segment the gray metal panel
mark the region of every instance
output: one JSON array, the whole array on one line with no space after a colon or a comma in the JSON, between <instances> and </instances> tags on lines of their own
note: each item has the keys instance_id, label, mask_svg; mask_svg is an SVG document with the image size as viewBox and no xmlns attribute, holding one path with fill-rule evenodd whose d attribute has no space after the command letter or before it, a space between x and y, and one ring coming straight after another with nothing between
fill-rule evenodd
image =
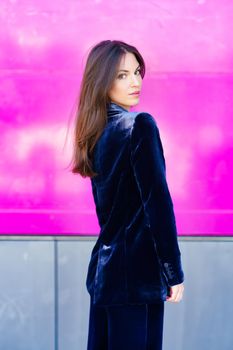
<instances>
[{"instance_id":1,"label":"gray metal panel","mask_svg":"<svg viewBox=\"0 0 233 350\"><path fill-rule=\"evenodd\" d=\"M204 350L217 350L221 349L228 350L233 350L233 303L231 300L231 296L233 289L233 241L223 242L222 241L186 241L180 242L180 245L183 257L183 263L186 277L184 298L182 302L177 304L166 303L165 313L164 346L164 350L176 349L183 350L195 350L199 349Z\"/></svg>"},{"instance_id":2,"label":"gray metal panel","mask_svg":"<svg viewBox=\"0 0 233 350\"><path fill-rule=\"evenodd\" d=\"M89 310L89 295L86 290L85 281L89 259L95 240L65 237L50 238L51 242L39 241L27 241L20 237L19 241L9 240L0 240L0 349L9 350L86 350ZM231 300L231 292L233 288L233 240L227 241L199 240L180 240L180 244L185 275L185 292L183 301L178 304L166 303L164 329L164 350L176 349L181 350L222 350L233 350L233 323L231 317L233 313L233 304Z\"/></svg>"},{"instance_id":3,"label":"gray metal panel","mask_svg":"<svg viewBox=\"0 0 233 350\"><path fill-rule=\"evenodd\" d=\"M5 350L50 350L54 349L54 276L53 243L49 242L17 241L1 241L0 246L0 349Z\"/></svg>"},{"instance_id":4,"label":"gray metal panel","mask_svg":"<svg viewBox=\"0 0 233 350\"><path fill-rule=\"evenodd\" d=\"M89 295L86 290L85 281L89 259L94 242L92 241L69 241L65 242L59 242L58 247L58 260L59 272L58 276L59 294L58 332L59 334L59 350L79 350L86 349L87 340L89 308Z\"/></svg>"}]
</instances>

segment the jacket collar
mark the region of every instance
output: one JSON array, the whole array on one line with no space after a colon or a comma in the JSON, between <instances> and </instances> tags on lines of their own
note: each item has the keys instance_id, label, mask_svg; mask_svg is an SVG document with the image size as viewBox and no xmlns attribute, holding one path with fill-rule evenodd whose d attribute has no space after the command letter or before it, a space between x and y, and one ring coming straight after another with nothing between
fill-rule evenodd
<instances>
[{"instance_id":1,"label":"jacket collar","mask_svg":"<svg viewBox=\"0 0 233 350\"><path fill-rule=\"evenodd\" d=\"M119 114L121 114L123 112L129 112L128 110L117 104L113 102L111 102L107 104L107 113L109 117L112 116Z\"/></svg>"}]
</instances>

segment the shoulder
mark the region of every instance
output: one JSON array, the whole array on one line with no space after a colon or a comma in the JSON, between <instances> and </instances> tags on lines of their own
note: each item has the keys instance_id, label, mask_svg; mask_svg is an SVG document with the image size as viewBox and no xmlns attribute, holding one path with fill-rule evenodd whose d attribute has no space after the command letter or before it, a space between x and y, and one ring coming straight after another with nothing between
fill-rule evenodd
<instances>
[{"instance_id":1,"label":"shoulder","mask_svg":"<svg viewBox=\"0 0 233 350\"><path fill-rule=\"evenodd\" d=\"M160 132L156 121L153 116L149 113L145 112L138 112L135 116L133 125L131 131L131 135L130 140L131 146L134 151L141 149L143 149L147 152L151 150L155 151L160 150L163 156L163 149L162 142L160 136Z\"/></svg>"},{"instance_id":2,"label":"shoulder","mask_svg":"<svg viewBox=\"0 0 233 350\"><path fill-rule=\"evenodd\" d=\"M135 115L133 119L132 127L131 132L132 136L134 135L138 135L143 136L150 135L155 133L159 133L158 127L157 123L155 119L150 113L146 112L135 112Z\"/></svg>"},{"instance_id":3,"label":"shoulder","mask_svg":"<svg viewBox=\"0 0 233 350\"><path fill-rule=\"evenodd\" d=\"M113 128L115 130L126 132L132 138L136 137L136 138L140 137L149 136L149 137L154 136L159 134L157 123L155 119L150 113L142 111L138 111L140 112L124 112L117 116L113 119L110 126L109 127Z\"/></svg>"},{"instance_id":4,"label":"shoulder","mask_svg":"<svg viewBox=\"0 0 233 350\"><path fill-rule=\"evenodd\" d=\"M142 111L138 111L140 112L124 112L121 114L121 118L119 118L119 119L120 122L124 122L128 124L128 126L135 127L139 126L143 126L147 127L151 125L152 126L157 126L157 123L155 119L150 113Z\"/></svg>"}]
</instances>

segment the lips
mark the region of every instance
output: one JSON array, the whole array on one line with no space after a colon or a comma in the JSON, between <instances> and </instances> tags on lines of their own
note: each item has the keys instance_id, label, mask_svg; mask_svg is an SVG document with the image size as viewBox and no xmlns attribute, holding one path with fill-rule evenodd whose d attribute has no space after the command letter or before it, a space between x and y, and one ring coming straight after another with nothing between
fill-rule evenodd
<instances>
[{"instance_id":1,"label":"lips","mask_svg":"<svg viewBox=\"0 0 233 350\"><path fill-rule=\"evenodd\" d=\"M129 94L132 95L139 95L140 93L140 91L136 91L136 92Z\"/></svg>"}]
</instances>

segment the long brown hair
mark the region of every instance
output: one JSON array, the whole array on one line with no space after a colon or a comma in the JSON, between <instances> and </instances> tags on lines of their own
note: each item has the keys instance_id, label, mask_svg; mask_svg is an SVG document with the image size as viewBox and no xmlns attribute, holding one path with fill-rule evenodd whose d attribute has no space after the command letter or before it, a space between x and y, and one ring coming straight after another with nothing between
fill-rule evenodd
<instances>
[{"instance_id":1,"label":"long brown hair","mask_svg":"<svg viewBox=\"0 0 233 350\"><path fill-rule=\"evenodd\" d=\"M78 173L83 177L93 177L98 175L92 168L93 151L94 147L102 132L107 122L107 104L111 102L108 96L108 91L110 90L116 76L121 57L128 52L133 53L140 64L142 79L145 74L145 64L142 56L135 47L118 40L104 40L92 47L87 59L81 83L78 103L76 109L75 115L74 138L74 145L71 172Z\"/></svg>"}]
</instances>

